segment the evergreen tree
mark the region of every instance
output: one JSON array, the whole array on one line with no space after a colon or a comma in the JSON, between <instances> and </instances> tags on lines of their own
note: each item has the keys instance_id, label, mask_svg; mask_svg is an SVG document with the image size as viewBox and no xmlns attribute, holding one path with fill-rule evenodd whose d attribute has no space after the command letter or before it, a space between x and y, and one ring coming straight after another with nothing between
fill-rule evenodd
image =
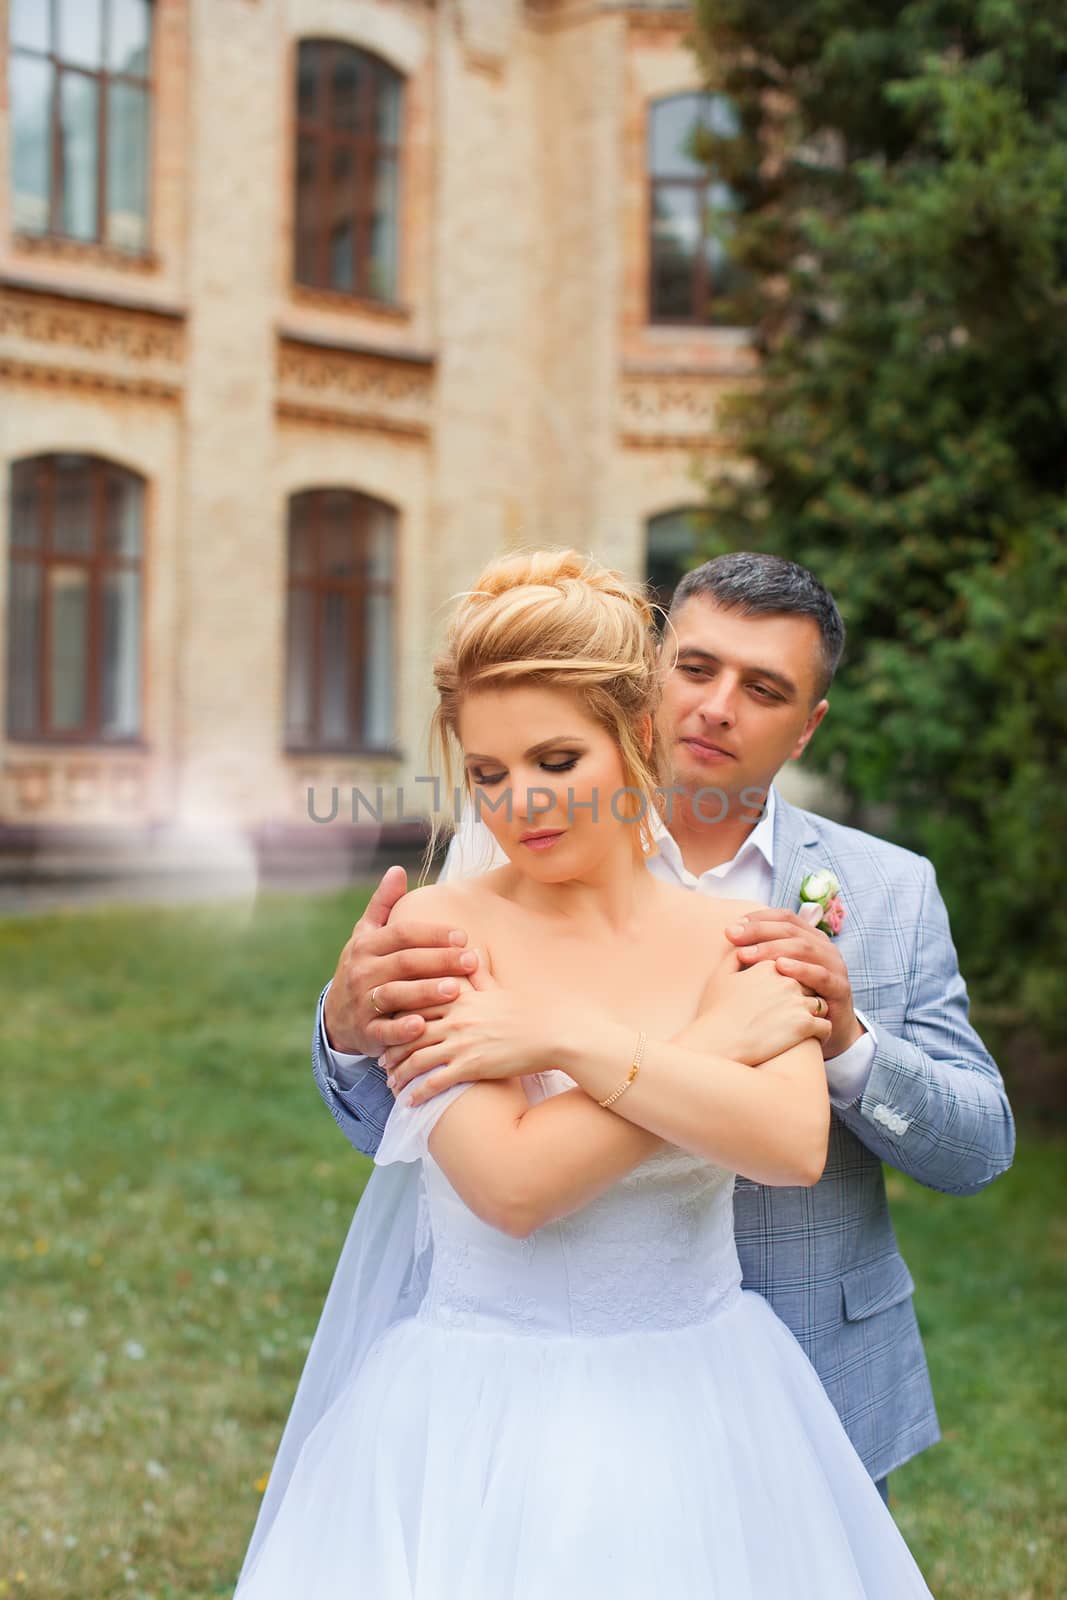
<instances>
[{"instance_id":1,"label":"evergreen tree","mask_svg":"<svg viewBox=\"0 0 1067 1600\"><path fill-rule=\"evenodd\" d=\"M1067 1035L1060 990L1067 937L1067 326L1067 9L1061 0L835 0L696 0L709 86L734 100L741 131L731 140L709 138L705 152L740 196L731 249L749 274L733 317L754 329L763 381L729 402L723 421L748 469L709 485L715 549L758 547L810 565L837 595L850 633L845 668L833 691L833 711L812 748L851 795L856 815L933 858L950 907L964 970L984 998L1016 1007L1050 1034Z\"/></svg>"}]
</instances>

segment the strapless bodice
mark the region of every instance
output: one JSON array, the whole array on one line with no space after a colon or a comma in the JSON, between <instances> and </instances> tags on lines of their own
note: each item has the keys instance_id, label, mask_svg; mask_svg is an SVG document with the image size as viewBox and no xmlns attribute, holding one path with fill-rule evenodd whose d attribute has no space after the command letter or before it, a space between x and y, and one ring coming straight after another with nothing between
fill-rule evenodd
<instances>
[{"instance_id":1,"label":"strapless bodice","mask_svg":"<svg viewBox=\"0 0 1067 1600\"><path fill-rule=\"evenodd\" d=\"M734 1244L732 1199L734 1175L688 1153L670 1147L657 1152L586 1207L519 1240L482 1222L465 1204L431 1157L424 1164L426 1221L433 1238L433 1265L419 1316L435 1323L470 1329L597 1337L623 1331L673 1329L707 1320L739 1293L741 1273ZM551 1072L524 1081L532 1100L575 1086L564 1072Z\"/></svg>"}]
</instances>

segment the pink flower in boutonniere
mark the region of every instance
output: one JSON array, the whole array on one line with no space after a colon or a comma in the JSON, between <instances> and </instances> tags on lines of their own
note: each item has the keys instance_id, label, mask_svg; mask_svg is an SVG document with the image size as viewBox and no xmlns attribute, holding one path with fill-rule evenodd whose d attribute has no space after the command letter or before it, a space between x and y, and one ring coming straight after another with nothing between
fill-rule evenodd
<instances>
[{"instance_id":1,"label":"pink flower in boutonniere","mask_svg":"<svg viewBox=\"0 0 1067 1600\"><path fill-rule=\"evenodd\" d=\"M846 917L846 911L840 896L840 885L835 875L826 868L807 874L801 882L798 912L806 922L833 937L839 933Z\"/></svg>"}]
</instances>

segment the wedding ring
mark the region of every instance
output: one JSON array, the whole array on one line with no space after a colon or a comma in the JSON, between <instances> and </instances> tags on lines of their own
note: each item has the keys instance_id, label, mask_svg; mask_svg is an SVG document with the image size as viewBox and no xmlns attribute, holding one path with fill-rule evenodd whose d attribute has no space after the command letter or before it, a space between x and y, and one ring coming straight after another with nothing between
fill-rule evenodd
<instances>
[{"instance_id":1,"label":"wedding ring","mask_svg":"<svg viewBox=\"0 0 1067 1600\"><path fill-rule=\"evenodd\" d=\"M379 1005L376 998L376 995L381 985L378 985L370 991L369 998L376 1012L381 1016L388 1015Z\"/></svg>"},{"instance_id":2,"label":"wedding ring","mask_svg":"<svg viewBox=\"0 0 1067 1600\"><path fill-rule=\"evenodd\" d=\"M826 1000L821 996L816 996L816 1015L820 1018L827 1017L829 1009Z\"/></svg>"}]
</instances>

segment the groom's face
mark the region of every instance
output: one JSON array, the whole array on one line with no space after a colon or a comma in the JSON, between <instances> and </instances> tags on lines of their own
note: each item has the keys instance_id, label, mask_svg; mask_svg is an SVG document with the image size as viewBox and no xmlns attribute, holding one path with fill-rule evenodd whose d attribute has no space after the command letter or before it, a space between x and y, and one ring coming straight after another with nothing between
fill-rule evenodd
<instances>
[{"instance_id":1,"label":"groom's face","mask_svg":"<svg viewBox=\"0 0 1067 1600\"><path fill-rule=\"evenodd\" d=\"M673 770L673 782L689 790L714 786L733 798L749 787L765 789L785 761L799 757L825 713L828 702L818 695L821 682L820 632L813 618L786 614L753 617L722 608L703 596L692 596L672 618L678 642L678 659L666 682L657 721Z\"/></svg>"}]
</instances>

